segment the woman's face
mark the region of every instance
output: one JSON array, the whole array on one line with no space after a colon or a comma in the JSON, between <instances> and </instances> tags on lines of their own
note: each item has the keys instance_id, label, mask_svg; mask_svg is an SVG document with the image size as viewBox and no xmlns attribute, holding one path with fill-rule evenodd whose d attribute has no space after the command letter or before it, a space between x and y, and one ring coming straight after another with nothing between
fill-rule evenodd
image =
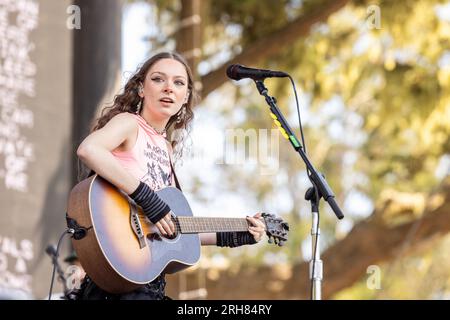
<instances>
[{"instance_id":1,"label":"woman's face","mask_svg":"<svg viewBox=\"0 0 450 320\"><path fill-rule=\"evenodd\" d=\"M143 112L153 119L158 121L167 120L167 121L181 109L182 105L188 101L189 94L188 85L188 76L184 65L178 61L173 59L166 58L157 61L148 71L143 85L143 91L139 95L144 98Z\"/></svg>"}]
</instances>

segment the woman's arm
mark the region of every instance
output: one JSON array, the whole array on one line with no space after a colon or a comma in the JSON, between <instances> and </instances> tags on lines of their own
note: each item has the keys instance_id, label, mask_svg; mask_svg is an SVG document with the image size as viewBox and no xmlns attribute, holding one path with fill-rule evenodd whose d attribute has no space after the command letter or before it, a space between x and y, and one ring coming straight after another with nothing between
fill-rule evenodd
<instances>
[{"instance_id":1,"label":"woman's arm","mask_svg":"<svg viewBox=\"0 0 450 320\"><path fill-rule=\"evenodd\" d=\"M125 113L120 113L114 117L102 128L91 133L80 145L77 151L77 155L84 164L114 185L128 194L131 194L138 186L141 182L124 169L111 152L120 146L125 148L134 145L137 137L138 127L137 120L131 114Z\"/></svg>"},{"instance_id":2,"label":"woman's arm","mask_svg":"<svg viewBox=\"0 0 450 320\"><path fill-rule=\"evenodd\" d=\"M201 244L202 245L216 245L217 243L217 237L216 233L201 233L200 235L199 233Z\"/></svg>"},{"instance_id":3,"label":"woman's arm","mask_svg":"<svg viewBox=\"0 0 450 320\"><path fill-rule=\"evenodd\" d=\"M160 231L164 235L173 234L175 227L170 218L170 212L164 213L171 209L145 185L127 171L112 154L111 152L117 148L127 150L133 147L137 138L138 130L137 120L130 114L126 113L120 113L114 117L102 128L90 134L80 145L77 151L78 158L91 169L108 181L131 196L143 208L144 212ZM159 211L153 211L156 207ZM159 215L166 214L161 218Z\"/></svg>"},{"instance_id":4,"label":"woman's arm","mask_svg":"<svg viewBox=\"0 0 450 320\"><path fill-rule=\"evenodd\" d=\"M248 230L251 235L253 236L255 243L259 242L265 234L265 225L262 218L261 213L257 213L252 217L247 217L247 220L250 222ZM201 245L217 245L217 233L202 233L198 236L200 236ZM245 243L241 243L240 245L247 244Z\"/></svg>"}]
</instances>

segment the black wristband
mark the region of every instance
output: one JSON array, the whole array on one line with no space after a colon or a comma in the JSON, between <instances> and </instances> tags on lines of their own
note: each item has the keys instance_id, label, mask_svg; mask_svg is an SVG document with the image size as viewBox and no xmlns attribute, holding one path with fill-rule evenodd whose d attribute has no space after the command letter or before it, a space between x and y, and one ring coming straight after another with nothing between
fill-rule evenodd
<instances>
[{"instance_id":1,"label":"black wristband","mask_svg":"<svg viewBox=\"0 0 450 320\"><path fill-rule=\"evenodd\" d=\"M169 213L171 209L147 184L141 182L137 188L133 193L128 196L136 202L136 204L142 207L144 213L152 223L156 223L168 213Z\"/></svg>"},{"instance_id":2,"label":"black wristband","mask_svg":"<svg viewBox=\"0 0 450 320\"><path fill-rule=\"evenodd\" d=\"M257 242L254 237L251 233L247 231L248 232L220 232L216 233L217 241L217 246L222 247L231 247L231 248L249 244L253 244L257 243Z\"/></svg>"}]
</instances>

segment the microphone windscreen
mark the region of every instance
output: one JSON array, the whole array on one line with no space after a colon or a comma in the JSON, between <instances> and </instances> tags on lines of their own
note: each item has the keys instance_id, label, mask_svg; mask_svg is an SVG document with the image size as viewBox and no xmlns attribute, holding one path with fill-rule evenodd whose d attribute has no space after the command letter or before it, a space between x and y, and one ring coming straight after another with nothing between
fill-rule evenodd
<instances>
[{"instance_id":1,"label":"microphone windscreen","mask_svg":"<svg viewBox=\"0 0 450 320\"><path fill-rule=\"evenodd\" d=\"M238 70L241 66L237 64L234 64L227 67L226 73L228 77L234 80L240 80L240 78L237 74Z\"/></svg>"}]
</instances>

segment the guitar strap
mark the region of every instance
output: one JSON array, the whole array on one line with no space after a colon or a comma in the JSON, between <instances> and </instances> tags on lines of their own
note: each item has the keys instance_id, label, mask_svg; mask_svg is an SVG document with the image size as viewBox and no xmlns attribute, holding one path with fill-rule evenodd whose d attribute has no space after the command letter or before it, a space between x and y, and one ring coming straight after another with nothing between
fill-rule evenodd
<instances>
[{"instance_id":1,"label":"guitar strap","mask_svg":"<svg viewBox=\"0 0 450 320\"><path fill-rule=\"evenodd\" d=\"M167 139L166 142L168 147L169 155L169 160L172 172L173 173L176 187L181 191L182 191L181 187L177 178L172 161L172 158L170 150L172 150L172 147L169 141Z\"/></svg>"},{"instance_id":2,"label":"guitar strap","mask_svg":"<svg viewBox=\"0 0 450 320\"><path fill-rule=\"evenodd\" d=\"M174 176L176 187L181 191L182 191L181 187L177 178L177 176L174 169L171 159L170 159L169 163L170 162L172 172Z\"/></svg>"}]
</instances>

